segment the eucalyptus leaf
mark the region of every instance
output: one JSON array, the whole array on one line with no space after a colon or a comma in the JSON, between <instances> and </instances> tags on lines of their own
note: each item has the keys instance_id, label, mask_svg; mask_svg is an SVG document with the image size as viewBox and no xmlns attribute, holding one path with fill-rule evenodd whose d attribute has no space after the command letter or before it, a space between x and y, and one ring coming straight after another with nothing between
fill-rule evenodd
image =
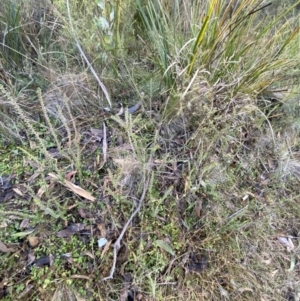
<instances>
[{"instance_id":1,"label":"eucalyptus leaf","mask_svg":"<svg viewBox=\"0 0 300 301\"><path fill-rule=\"evenodd\" d=\"M156 240L156 242L155 242L157 246L158 246L173 256L175 256L175 252L172 249L167 243L162 240Z\"/></svg>"},{"instance_id":2,"label":"eucalyptus leaf","mask_svg":"<svg viewBox=\"0 0 300 301\"><path fill-rule=\"evenodd\" d=\"M33 229L25 231L12 234L11 236L16 238L19 237L24 237L34 232L35 230L36 229Z\"/></svg>"}]
</instances>

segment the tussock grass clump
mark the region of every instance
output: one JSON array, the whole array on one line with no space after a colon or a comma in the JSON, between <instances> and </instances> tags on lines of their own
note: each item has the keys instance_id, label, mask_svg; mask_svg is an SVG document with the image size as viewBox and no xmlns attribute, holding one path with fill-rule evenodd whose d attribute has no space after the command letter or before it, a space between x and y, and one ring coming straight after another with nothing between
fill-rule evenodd
<instances>
[{"instance_id":1,"label":"tussock grass clump","mask_svg":"<svg viewBox=\"0 0 300 301\"><path fill-rule=\"evenodd\" d=\"M35 61L37 61L41 64L45 58L43 51L48 48L57 31L58 31L59 25L51 11L51 4L47 0L37 3L34 1L18 2L20 1L9 1L5 0L1 2L1 13L0 17L1 23L1 43L0 52L4 63L5 61L5 68L11 72L14 70L20 71L22 68L26 68L26 63L31 64Z\"/></svg>"}]
</instances>

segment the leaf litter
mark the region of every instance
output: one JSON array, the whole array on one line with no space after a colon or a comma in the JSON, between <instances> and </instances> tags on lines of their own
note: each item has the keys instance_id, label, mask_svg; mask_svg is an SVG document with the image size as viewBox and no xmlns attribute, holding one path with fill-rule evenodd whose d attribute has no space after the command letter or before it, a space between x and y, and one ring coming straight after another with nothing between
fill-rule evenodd
<instances>
[{"instance_id":1,"label":"leaf litter","mask_svg":"<svg viewBox=\"0 0 300 301\"><path fill-rule=\"evenodd\" d=\"M60 181L58 176L57 175L53 173L49 173L48 176L53 179L58 180L58 182L59 182L64 185L76 194L89 200L93 202L95 201L95 197L93 197L91 193L85 190L79 186L74 184L66 179Z\"/></svg>"},{"instance_id":2,"label":"leaf litter","mask_svg":"<svg viewBox=\"0 0 300 301\"><path fill-rule=\"evenodd\" d=\"M169 244L162 240L156 240L155 242L157 246L158 246L163 249L163 250L167 252L173 256L175 256L175 253Z\"/></svg>"},{"instance_id":3,"label":"leaf litter","mask_svg":"<svg viewBox=\"0 0 300 301\"><path fill-rule=\"evenodd\" d=\"M295 247L290 237L283 237L281 236L277 238L280 243L286 247L288 252L292 251L292 249L293 251Z\"/></svg>"},{"instance_id":4,"label":"leaf litter","mask_svg":"<svg viewBox=\"0 0 300 301\"><path fill-rule=\"evenodd\" d=\"M63 238L68 237L76 233L78 233L84 229L85 229L85 225L80 223L75 223L77 224L72 224L68 226L64 229L60 231L58 231L56 235L57 237L61 237Z\"/></svg>"},{"instance_id":5,"label":"leaf litter","mask_svg":"<svg viewBox=\"0 0 300 301\"><path fill-rule=\"evenodd\" d=\"M16 252L14 251L17 251L13 248L10 248L5 245L1 240L0 242L0 251L4 253Z\"/></svg>"}]
</instances>

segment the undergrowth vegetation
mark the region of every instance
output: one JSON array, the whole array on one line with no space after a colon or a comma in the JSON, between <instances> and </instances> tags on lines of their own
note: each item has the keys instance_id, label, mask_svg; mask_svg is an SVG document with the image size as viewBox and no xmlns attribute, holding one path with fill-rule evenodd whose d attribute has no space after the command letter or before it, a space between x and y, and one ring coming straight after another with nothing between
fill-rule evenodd
<instances>
[{"instance_id":1,"label":"undergrowth vegetation","mask_svg":"<svg viewBox=\"0 0 300 301\"><path fill-rule=\"evenodd\" d=\"M169 1L159 0L32 1L3 0L0 4L0 185L0 300L241 300L300 300L299 265L300 210L299 199L300 162L299 67L300 56L299 15L300 1L271 2L254 0Z\"/></svg>"}]
</instances>

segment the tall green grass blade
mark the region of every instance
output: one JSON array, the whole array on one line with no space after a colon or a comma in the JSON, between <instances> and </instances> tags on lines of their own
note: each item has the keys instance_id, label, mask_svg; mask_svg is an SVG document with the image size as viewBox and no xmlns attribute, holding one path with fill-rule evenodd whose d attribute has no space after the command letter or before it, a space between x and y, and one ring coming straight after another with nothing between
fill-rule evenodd
<instances>
[{"instance_id":1,"label":"tall green grass blade","mask_svg":"<svg viewBox=\"0 0 300 301\"><path fill-rule=\"evenodd\" d=\"M280 55L283 51L290 43L293 39L297 37L299 34L300 27L298 27L294 29L291 33L286 39L282 46L281 47L275 55L274 58L276 58L280 56Z\"/></svg>"},{"instance_id":2,"label":"tall green grass blade","mask_svg":"<svg viewBox=\"0 0 300 301\"><path fill-rule=\"evenodd\" d=\"M188 75L190 75L193 69L194 64L198 53L199 46L200 46L207 31L208 25L208 23L211 17L215 6L216 0L213 0L210 5L209 7L207 16L204 16L203 24L202 25L199 31L197 38L193 47L192 53L188 70Z\"/></svg>"}]
</instances>

